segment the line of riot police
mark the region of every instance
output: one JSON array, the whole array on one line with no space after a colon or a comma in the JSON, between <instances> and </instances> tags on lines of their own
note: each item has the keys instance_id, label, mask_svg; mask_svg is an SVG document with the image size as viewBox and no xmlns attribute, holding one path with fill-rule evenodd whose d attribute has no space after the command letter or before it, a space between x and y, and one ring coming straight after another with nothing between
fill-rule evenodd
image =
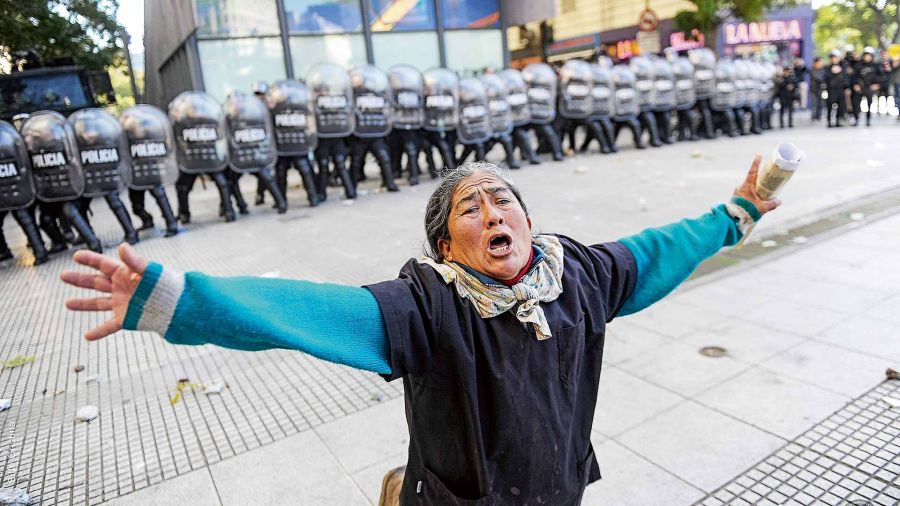
<instances>
[{"instance_id":1,"label":"line of riot police","mask_svg":"<svg viewBox=\"0 0 900 506\"><path fill-rule=\"evenodd\" d=\"M644 136L653 147L681 140L761 132L770 126L774 66L742 60L718 60L709 49L696 49L687 56L638 57L617 66L603 56L595 63L571 60L557 72L544 62L463 79L444 67L420 72L409 65L396 65L385 72L368 64L346 69L326 62L312 67L305 81L291 80L254 84L254 93L231 92L223 105L202 91L184 91L168 105L168 114L150 105L133 105L116 118L100 109L84 109L67 118L49 111L34 113L17 128L0 122L0 218L10 211L21 226L38 263L46 262L49 254L83 242L95 252L103 248L88 220L91 199L102 196L123 228L125 242L136 243L139 237L118 194L128 188L133 211L142 221L140 229L153 228L153 219L143 204L148 189L160 207L169 237L191 220L189 196L197 178L204 175L213 180L220 197L220 214L228 222L237 219L232 199L242 214L248 211L237 182L244 173L258 177L257 204L269 191L280 214L287 210L287 173L298 170L311 207L326 200L329 182L341 185L346 199L356 198L356 184L365 178L365 158L371 153L379 166L383 188L397 192L396 180L405 174L410 185L419 184L419 156L423 153L432 179L443 169L452 170L471 155L480 160L497 144L501 147L507 167L520 168L521 160L541 164L539 152L549 152L555 161L563 159L563 139L567 136L574 151L576 130L585 129L581 152L597 139L602 153L616 152L619 131L630 129L636 148L645 148ZM167 199L164 187L174 183L177 195L177 219ZM44 245L38 227L52 240L50 249ZM0 257L9 256L5 242L0 242Z\"/></svg>"},{"instance_id":2,"label":"line of riot police","mask_svg":"<svg viewBox=\"0 0 900 506\"><path fill-rule=\"evenodd\" d=\"M845 54L838 50L831 51L828 63L822 62L818 57L810 73L811 89L816 107L813 112L813 120L819 120L821 111L819 101L823 95L827 98L824 104L828 127L841 127L847 113L854 117L853 125L860 125L861 102L864 98L868 106L865 116L866 126L871 126L871 116L879 96L886 98L889 94L889 86L892 74L900 67L900 60L889 61L886 53L881 55L881 61L877 60L875 48L865 47L861 59L857 53L849 51Z\"/></svg>"}]
</instances>

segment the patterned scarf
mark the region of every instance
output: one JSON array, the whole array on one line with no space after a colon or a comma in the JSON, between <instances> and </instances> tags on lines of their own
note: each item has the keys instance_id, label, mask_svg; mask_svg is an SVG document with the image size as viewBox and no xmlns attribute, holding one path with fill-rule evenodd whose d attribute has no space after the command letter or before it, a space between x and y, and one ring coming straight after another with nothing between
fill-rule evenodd
<instances>
[{"instance_id":1,"label":"patterned scarf","mask_svg":"<svg viewBox=\"0 0 900 506\"><path fill-rule=\"evenodd\" d=\"M539 302L549 302L554 300L563 292L562 281L564 253L559 240L556 236L542 235L535 235L532 243L541 250L543 256L518 283L510 287L499 284L486 284L456 263L438 263L428 258L423 258L420 262L431 266L439 273L447 284L453 282L460 297L471 300L482 318L490 318L503 313L517 306L516 317L523 323L531 323L534 327L538 341L552 337L548 323Z\"/></svg>"}]
</instances>

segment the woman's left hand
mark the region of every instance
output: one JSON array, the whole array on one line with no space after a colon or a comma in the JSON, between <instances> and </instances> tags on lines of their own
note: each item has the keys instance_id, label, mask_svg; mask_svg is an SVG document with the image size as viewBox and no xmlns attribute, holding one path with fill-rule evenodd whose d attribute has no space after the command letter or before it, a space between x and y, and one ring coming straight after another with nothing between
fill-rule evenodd
<instances>
[{"instance_id":1,"label":"woman's left hand","mask_svg":"<svg viewBox=\"0 0 900 506\"><path fill-rule=\"evenodd\" d=\"M760 155L756 155L749 171L744 181L734 192L734 196L743 198L751 202L761 214L765 214L770 211L776 208L781 204L780 200L776 199L765 201L757 194L756 188L757 178L762 157Z\"/></svg>"}]
</instances>

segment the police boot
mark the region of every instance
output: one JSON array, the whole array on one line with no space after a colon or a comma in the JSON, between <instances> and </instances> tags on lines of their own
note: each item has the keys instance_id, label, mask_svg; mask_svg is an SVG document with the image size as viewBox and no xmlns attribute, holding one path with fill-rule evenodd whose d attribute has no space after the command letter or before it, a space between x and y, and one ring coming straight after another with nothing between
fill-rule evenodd
<instances>
[{"instance_id":1,"label":"police boot","mask_svg":"<svg viewBox=\"0 0 900 506\"><path fill-rule=\"evenodd\" d=\"M609 141L601 125L598 121L589 121L587 124L588 135L597 139L600 145L600 152L603 154L607 154L612 152Z\"/></svg>"},{"instance_id":2,"label":"police boot","mask_svg":"<svg viewBox=\"0 0 900 506\"><path fill-rule=\"evenodd\" d=\"M427 166L428 166L429 174L432 179L435 179L439 177L438 168L434 158L434 146L429 140L426 132L419 130L419 149L424 152Z\"/></svg>"},{"instance_id":3,"label":"police boot","mask_svg":"<svg viewBox=\"0 0 900 506\"><path fill-rule=\"evenodd\" d=\"M714 124L714 120L712 112L707 103L704 103L699 106L701 117L701 121L704 128L704 136L708 139L715 139L717 136Z\"/></svg>"},{"instance_id":4,"label":"police boot","mask_svg":"<svg viewBox=\"0 0 900 506\"><path fill-rule=\"evenodd\" d=\"M61 231L56 220L48 213L41 210L39 218L39 223L40 229L44 231L51 240L51 247L49 251L51 254L67 250L67 239ZM74 233L72 238L74 241Z\"/></svg>"},{"instance_id":5,"label":"police boot","mask_svg":"<svg viewBox=\"0 0 900 506\"><path fill-rule=\"evenodd\" d=\"M189 198L190 188L176 183L176 193L178 205L178 215L179 221L183 224L189 224L191 220L191 215L190 211Z\"/></svg>"},{"instance_id":6,"label":"police boot","mask_svg":"<svg viewBox=\"0 0 900 506\"><path fill-rule=\"evenodd\" d=\"M152 229L154 225L152 216L146 211L145 204L145 194L144 190L129 189L129 199L131 203L132 212L140 219L142 223L139 229L140 231Z\"/></svg>"},{"instance_id":7,"label":"police boot","mask_svg":"<svg viewBox=\"0 0 900 506\"><path fill-rule=\"evenodd\" d=\"M350 143L349 150L350 161L349 166L349 172L354 182L357 183L366 179L364 167L368 151L367 142L356 138L353 138Z\"/></svg>"},{"instance_id":8,"label":"police boot","mask_svg":"<svg viewBox=\"0 0 900 506\"><path fill-rule=\"evenodd\" d=\"M541 159L536 153L530 139L529 132L522 127L516 127L513 132L513 139L520 152L520 158L528 160L530 164L535 165L541 164Z\"/></svg>"},{"instance_id":9,"label":"police boot","mask_svg":"<svg viewBox=\"0 0 900 506\"><path fill-rule=\"evenodd\" d=\"M750 131L754 134L758 135L762 134L760 112L757 107L753 107L750 109L751 117L751 127Z\"/></svg>"},{"instance_id":10,"label":"police boot","mask_svg":"<svg viewBox=\"0 0 900 506\"><path fill-rule=\"evenodd\" d=\"M397 192L399 189L395 182L391 162L386 149L382 146L376 146L374 153L382 175L382 182L384 187L390 192Z\"/></svg>"},{"instance_id":11,"label":"police boot","mask_svg":"<svg viewBox=\"0 0 900 506\"><path fill-rule=\"evenodd\" d=\"M641 124L637 118L631 117L619 124L618 128L626 127L631 131L634 141L635 149L645 149L646 145L643 143Z\"/></svg>"},{"instance_id":12,"label":"police boot","mask_svg":"<svg viewBox=\"0 0 900 506\"><path fill-rule=\"evenodd\" d=\"M0 261L5 261L13 258L13 254L9 248L2 230L2 220L0 220Z\"/></svg>"},{"instance_id":13,"label":"police boot","mask_svg":"<svg viewBox=\"0 0 900 506\"><path fill-rule=\"evenodd\" d=\"M436 144L444 167L449 170L454 170L456 167L455 155L449 142L445 139L438 139Z\"/></svg>"},{"instance_id":14,"label":"police boot","mask_svg":"<svg viewBox=\"0 0 900 506\"><path fill-rule=\"evenodd\" d=\"M539 126L539 131L542 135L542 139L549 145L552 155L554 161L560 161L564 159L564 154L563 156L560 140L552 126L548 124Z\"/></svg>"},{"instance_id":15,"label":"police boot","mask_svg":"<svg viewBox=\"0 0 900 506\"><path fill-rule=\"evenodd\" d=\"M670 129L671 116L670 111L661 111L655 113L660 139L665 144L671 144L674 142L671 136L671 127Z\"/></svg>"},{"instance_id":16,"label":"police boot","mask_svg":"<svg viewBox=\"0 0 900 506\"><path fill-rule=\"evenodd\" d=\"M607 117L604 117L597 120L601 128L601 132L603 132L609 144L610 153L614 153L618 152L616 141L615 128L611 119Z\"/></svg>"},{"instance_id":17,"label":"police boot","mask_svg":"<svg viewBox=\"0 0 900 506\"><path fill-rule=\"evenodd\" d=\"M728 132L726 132L729 137L735 137L739 135L737 130L737 126L733 114L726 110L726 111L722 113L725 121L724 125Z\"/></svg>"},{"instance_id":18,"label":"police boot","mask_svg":"<svg viewBox=\"0 0 900 506\"><path fill-rule=\"evenodd\" d=\"M345 197L348 199L355 199L357 196L355 183L352 178L347 168L345 157L341 154L335 154L334 159L334 163L337 170L338 176L345 191Z\"/></svg>"},{"instance_id":19,"label":"police boot","mask_svg":"<svg viewBox=\"0 0 900 506\"><path fill-rule=\"evenodd\" d=\"M98 253L102 253L102 244L96 236L87 221L78 209L74 202L68 201L63 203L62 208L63 214L72 226L77 230L80 237L86 244L89 249Z\"/></svg>"},{"instance_id":20,"label":"police boot","mask_svg":"<svg viewBox=\"0 0 900 506\"><path fill-rule=\"evenodd\" d=\"M419 184L420 170L418 163L418 159L419 147L414 137L410 134L408 138L404 140L401 151L397 155L396 163L399 164L401 155L405 153L407 158L408 182L411 187Z\"/></svg>"},{"instance_id":21,"label":"police boot","mask_svg":"<svg viewBox=\"0 0 900 506\"><path fill-rule=\"evenodd\" d=\"M240 214L243 215L248 215L249 213L248 205L243 196L239 186L239 181L240 175L234 176L226 177L226 179L230 193L234 200ZM224 216L225 212L224 207L220 206L220 216Z\"/></svg>"},{"instance_id":22,"label":"police boot","mask_svg":"<svg viewBox=\"0 0 900 506\"><path fill-rule=\"evenodd\" d=\"M35 224L32 216L27 209L20 209L13 212L13 216L22 229L26 236L29 247L31 248L35 258L34 265L39 265L49 261L49 254L39 232L38 228ZM0 244L0 249L4 248L6 244Z\"/></svg>"},{"instance_id":23,"label":"police boot","mask_svg":"<svg viewBox=\"0 0 900 506\"><path fill-rule=\"evenodd\" d=\"M270 168L266 167L261 170L258 174L259 182L266 189L271 193L275 201L278 214L284 214L287 210L287 203L284 195L281 191L276 182Z\"/></svg>"},{"instance_id":24,"label":"police boot","mask_svg":"<svg viewBox=\"0 0 900 506\"><path fill-rule=\"evenodd\" d=\"M133 245L139 242L139 238L131 220L131 217L122 201L117 193L113 193L105 196L106 201L115 216L120 223L125 233L124 241Z\"/></svg>"},{"instance_id":25,"label":"police boot","mask_svg":"<svg viewBox=\"0 0 900 506\"><path fill-rule=\"evenodd\" d=\"M233 222L237 219L231 201L231 191L228 181L222 171L217 173L210 174L216 186L220 196L220 207L226 222Z\"/></svg>"},{"instance_id":26,"label":"police boot","mask_svg":"<svg viewBox=\"0 0 900 506\"><path fill-rule=\"evenodd\" d=\"M654 147L659 147L663 144L660 140L658 126L652 112L644 112L640 114L640 122L644 130L649 131L649 144Z\"/></svg>"},{"instance_id":27,"label":"police boot","mask_svg":"<svg viewBox=\"0 0 900 506\"><path fill-rule=\"evenodd\" d=\"M263 205L265 202L265 191L267 187L268 183L261 180L262 179L257 179L256 197L255 198L254 205L257 206Z\"/></svg>"},{"instance_id":28,"label":"police boot","mask_svg":"<svg viewBox=\"0 0 900 506\"><path fill-rule=\"evenodd\" d=\"M178 234L180 232L177 220L169 202L166 192L163 186L159 185L150 190L151 194L154 198L162 214L166 224L166 228L165 237L171 237Z\"/></svg>"},{"instance_id":29,"label":"police boot","mask_svg":"<svg viewBox=\"0 0 900 506\"><path fill-rule=\"evenodd\" d=\"M301 179L309 201L310 207L316 207L319 203L319 197L316 185L315 176L309 161L306 157L297 158L297 168L300 173Z\"/></svg>"},{"instance_id":30,"label":"police boot","mask_svg":"<svg viewBox=\"0 0 900 506\"><path fill-rule=\"evenodd\" d=\"M521 166L520 162L514 157L514 148L512 142L512 140L509 135L502 135L497 140L504 152L507 166L511 169L519 169Z\"/></svg>"}]
</instances>

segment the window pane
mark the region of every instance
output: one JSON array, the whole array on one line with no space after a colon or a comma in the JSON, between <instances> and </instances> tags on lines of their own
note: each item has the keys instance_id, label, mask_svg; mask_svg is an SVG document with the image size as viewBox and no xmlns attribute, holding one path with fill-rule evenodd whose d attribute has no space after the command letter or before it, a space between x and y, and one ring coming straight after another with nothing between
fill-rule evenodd
<instances>
[{"instance_id":1,"label":"window pane","mask_svg":"<svg viewBox=\"0 0 900 506\"><path fill-rule=\"evenodd\" d=\"M436 29L434 5L434 0L370 0L370 15L371 30L375 32Z\"/></svg>"},{"instance_id":2,"label":"window pane","mask_svg":"<svg viewBox=\"0 0 900 506\"><path fill-rule=\"evenodd\" d=\"M417 68L422 71L440 64L437 35L434 31L421 33L413 32L411 33L381 33L373 34L372 39L375 65L385 71L393 65L404 63ZM414 52L409 48L415 48Z\"/></svg>"},{"instance_id":3,"label":"window pane","mask_svg":"<svg viewBox=\"0 0 900 506\"><path fill-rule=\"evenodd\" d=\"M360 0L284 0L285 12L288 28L291 33L325 33L362 32L362 26Z\"/></svg>"},{"instance_id":4,"label":"window pane","mask_svg":"<svg viewBox=\"0 0 900 506\"><path fill-rule=\"evenodd\" d=\"M499 9L498 0L442 0L442 11L445 28L451 29L458 28L499 28Z\"/></svg>"},{"instance_id":5,"label":"window pane","mask_svg":"<svg viewBox=\"0 0 900 506\"><path fill-rule=\"evenodd\" d=\"M221 102L231 90L251 91L253 81L260 79L269 82L285 78L285 69L282 44L279 38L249 38L229 40L198 40L198 47L206 91Z\"/></svg>"},{"instance_id":6,"label":"window pane","mask_svg":"<svg viewBox=\"0 0 900 506\"><path fill-rule=\"evenodd\" d=\"M290 44L295 76L304 79L311 67L320 62L331 62L348 68L352 65L366 63L366 51L364 38L362 34L333 34L321 36L291 36Z\"/></svg>"},{"instance_id":7,"label":"window pane","mask_svg":"<svg viewBox=\"0 0 900 506\"><path fill-rule=\"evenodd\" d=\"M197 0L198 25L198 36L235 36L258 35L279 35L280 31L275 0Z\"/></svg>"},{"instance_id":8,"label":"window pane","mask_svg":"<svg viewBox=\"0 0 900 506\"><path fill-rule=\"evenodd\" d=\"M503 68L502 39L501 30L466 30L464 31L451 31L445 32L445 42L447 62L447 66L463 75L470 75L480 72L489 67L499 70Z\"/></svg>"}]
</instances>

